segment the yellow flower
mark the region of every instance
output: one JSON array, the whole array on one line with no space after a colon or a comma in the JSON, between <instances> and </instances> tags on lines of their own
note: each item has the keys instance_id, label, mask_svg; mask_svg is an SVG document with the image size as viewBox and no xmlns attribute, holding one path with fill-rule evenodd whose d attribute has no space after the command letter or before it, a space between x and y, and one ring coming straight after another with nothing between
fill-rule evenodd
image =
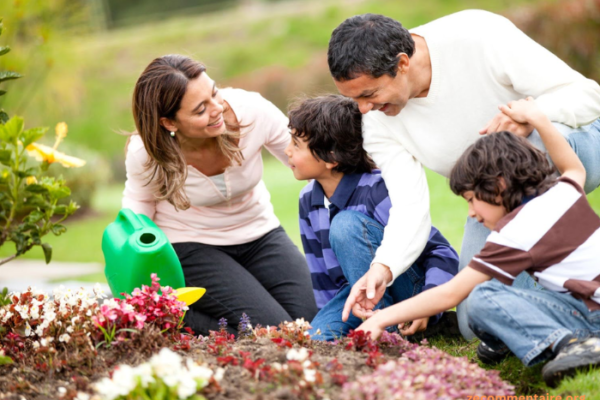
<instances>
[{"instance_id":1,"label":"yellow flower","mask_svg":"<svg viewBox=\"0 0 600 400\"><path fill-rule=\"evenodd\" d=\"M65 122L61 122L56 125L55 129L56 135L56 140L54 145L53 148L56 149L62 140L67 136L68 128L67 124Z\"/></svg>"},{"instance_id":2,"label":"yellow flower","mask_svg":"<svg viewBox=\"0 0 600 400\"><path fill-rule=\"evenodd\" d=\"M26 179L26 184L28 185L37 183L37 180L35 176L28 176Z\"/></svg>"},{"instance_id":3,"label":"yellow flower","mask_svg":"<svg viewBox=\"0 0 600 400\"><path fill-rule=\"evenodd\" d=\"M55 126L56 139L53 147L35 143L30 144L26 149L29 155L34 157L39 161L46 161L50 163L58 162L65 167L80 167L85 165L86 161L75 157L69 156L56 150L61 141L67 136L68 128L67 124L64 122L60 122Z\"/></svg>"},{"instance_id":4,"label":"yellow flower","mask_svg":"<svg viewBox=\"0 0 600 400\"><path fill-rule=\"evenodd\" d=\"M80 159L75 157L69 156L57 151L53 148L41 144L33 143L26 147L29 155L35 157L39 161L46 161L50 163L58 162L65 167L80 167L86 164L85 160Z\"/></svg>"}]
</instances>

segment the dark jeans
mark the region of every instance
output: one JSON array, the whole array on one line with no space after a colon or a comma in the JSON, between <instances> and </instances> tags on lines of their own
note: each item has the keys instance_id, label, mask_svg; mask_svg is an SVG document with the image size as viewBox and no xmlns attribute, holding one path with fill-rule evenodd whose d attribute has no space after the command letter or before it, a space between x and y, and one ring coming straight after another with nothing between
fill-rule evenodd
<instances>
[{"instance_id":1,"label":"dark jeans","mask_svg":"<svg viewBox=\"0 0 600 400\"><path fill-rule=\"evenodd\" d=\"M304 257L290 240L282 227L278 227L257 240L245 244L225 246L216 246L193 242L173 243L174 248L181 262L187 287L203 287L207 289L205 295L186 312L185 323L198 334L207 335L209 330L219 330L218 324L219 318L226 318L228 322L228 330L235 334L242 313L247 313L254 327L256 324L276 326L284 321L292 321L300 317L310 322L317 312L316 304L313 295L310 274Z\"/></svg>"}]
</instances>

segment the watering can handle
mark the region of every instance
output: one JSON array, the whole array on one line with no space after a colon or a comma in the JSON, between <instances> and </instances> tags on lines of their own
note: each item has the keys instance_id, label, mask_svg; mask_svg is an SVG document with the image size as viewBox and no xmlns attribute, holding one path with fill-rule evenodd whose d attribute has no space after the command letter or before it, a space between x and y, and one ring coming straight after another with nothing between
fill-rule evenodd
<instances>
[{"instance_id":1,"label":"watering can handle","mask_svg":"<svg viewBox=\"0 0 600 400\"><path fill-rule=\"evenodd\" d=\"M145 226L140 219L140 218L133 210L126 208L122 208L119 212L117 216L116 221L127 223L132 227L133 231L136 231L145 228Z\"/></svg>"}]
</instances>

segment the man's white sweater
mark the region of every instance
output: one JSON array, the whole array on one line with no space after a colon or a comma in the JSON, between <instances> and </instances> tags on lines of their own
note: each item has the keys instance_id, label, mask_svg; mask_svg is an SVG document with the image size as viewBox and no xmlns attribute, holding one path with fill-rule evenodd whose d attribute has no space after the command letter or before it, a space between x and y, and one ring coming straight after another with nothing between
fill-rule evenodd
<instances>
[{"instance_id":1,"label":"man's white sweater","mask_svg":"<svg viewBox=\"0 0 600 400\"><path fill-rule=\"evenodd\" d=\"M426 98L412 98L397 116L389 117L378 111L369 112L363 119L364 146L382 171L393 205L382 243L373 261L390 266L394 279L411 266L423 250L430 231L429 194L423 166L447 177L464 150L479 138L479 132L499 111L497 106L528 96L534 97L539 106L551 120L575 127L588 124L600 117L600 86L572 69L554 55L528 37L506 18L485 11L469 10L447 16L411 30L411 33L424 37L430 53L432 72L431 86Z\"/></svg>"}]
</instances>

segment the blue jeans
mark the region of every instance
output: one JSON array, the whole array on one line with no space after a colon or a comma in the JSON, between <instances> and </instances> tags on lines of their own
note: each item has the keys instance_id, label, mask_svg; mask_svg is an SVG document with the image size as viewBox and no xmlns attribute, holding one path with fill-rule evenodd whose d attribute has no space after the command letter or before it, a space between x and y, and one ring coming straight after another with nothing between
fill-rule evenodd
<instances>
[{"instance_id":1,"label":"blue jeans","mask_svg":"<svg viewBox=\"0 0 600 400\"><path fill-rule=\"evenodd\" d=\"M568 294L544 290L523 289L505 285L494 279L477 286L471 293L467 300L469 312L468 318L469 326L478 337L493 349L497 350L506 345L527 367L546 360L552 357L551 345L570 334L579 338L586 338L592 336L600 337L600 310L590 311L583 301L576 299Z\"/></svg>"},{"instance_id":2,"label":"blue jeans","mask_svg":"<svg viewBox=\"0 0 600 400\"><path fill-rule=\"evenodd\" d=\"M586 170L586 181L583 189L588 193L600 186L600 118L591 124L578 128L572 128L562 124L554 124L567 140L582 162ZM474 219L469 217L466 222L460 256L459 271L466 267L473 257L480 252L484 245L490 231ZM457 308L457 314L461 333L465 339L472 340L475 336L468 326L468 316L469 312L467 303L463 302ZM513 282L513 287L534 288L538 287L528 274L523 273ZM527 140L542 150L546 151L538 132L534 130Z\"/></svg>"},{"instance_id":3,"label":"blue jeans","mask_svg":"<svg viewBox=\"0 0 600 400\"><path fill-rule=\"evenodd\" d=\"M330 229L330 243L345 276L348 282L340 288L336 294L317 314L311 323L312 328L310 332L314 340L333 340L348 334L350 329L356 329L363 321L351 314L347 322L343 322L341 318L343 309L352 287L369 269L376 252L382 241L384 227L376 221L359 212L346 210L341 212L333 218ZM374 309L383 308L397 303L420 293L425 279L425 271L415 264L395 280L392 286L387 289L382 299ZM321 331L320 335L316 335L317 330Z\"/></svg>"}]
</instances>

